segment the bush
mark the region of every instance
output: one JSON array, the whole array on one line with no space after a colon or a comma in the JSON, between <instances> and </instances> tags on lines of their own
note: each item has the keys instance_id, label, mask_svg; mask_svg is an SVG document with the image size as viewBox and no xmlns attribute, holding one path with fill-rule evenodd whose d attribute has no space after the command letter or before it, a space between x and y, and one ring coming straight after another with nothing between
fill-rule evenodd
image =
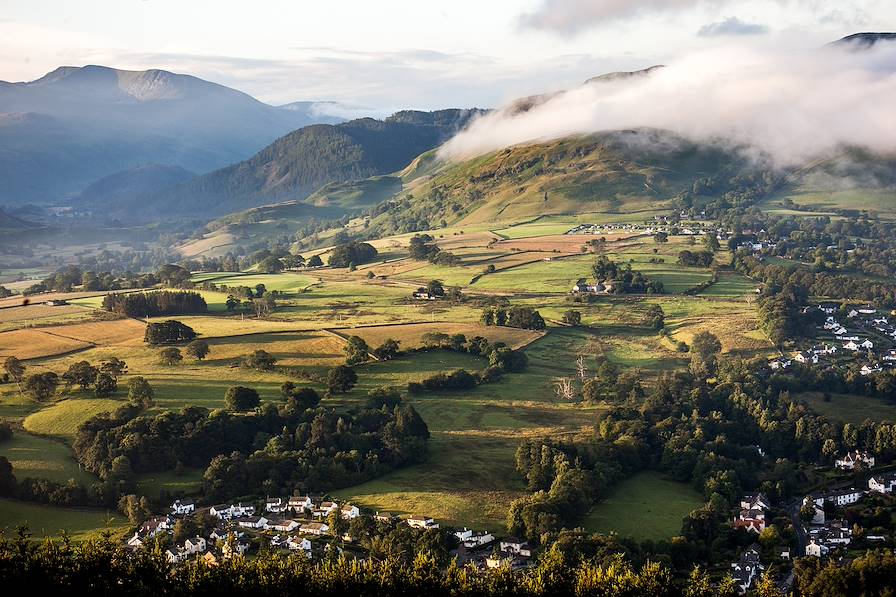
<instances>
[{"instance_id":1,"label":"bush","mask_svg":"<svg viewBox=\"0 0 896 597\"><path fill-rule=\"evenodd\" d=\"M262 371L270 371L274 369L277 359L265 350L257 350L242 358L242 366Z\"/></svg>"}]
</instances>

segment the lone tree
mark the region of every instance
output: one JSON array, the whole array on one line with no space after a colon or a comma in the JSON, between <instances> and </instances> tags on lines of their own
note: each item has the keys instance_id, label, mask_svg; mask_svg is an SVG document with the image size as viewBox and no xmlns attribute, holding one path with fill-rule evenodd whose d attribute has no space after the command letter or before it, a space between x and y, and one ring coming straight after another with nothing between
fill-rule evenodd
<instances>
[{"instance_id":1,"label":"lone tree","mask_svg":"<svg viewBox=\"0 0 896 597\"><path fill-rule=\"evenodd\" d=\"M277 360L274 356L264 350L257 350L252 353L244 357L241 364L245 367L255 369L262 371L269 371L273 370Z\"/></svg>"},{"instance_id":2,"label":"lone tree","mask_svg":"<svg viewBox=\"0 0 896 597\"><path fill-rule=\"evenodd\" d=\"M353 365L365 362L369 360L369 355L370 349L365 340L360 337L355 335L348 338L344 351L346 355L346 365Z\"/></svg>"},{"instance_id":3,"label":"lone tree","mask_svg":"<svg viewBox=\"0 0 896 597\"><path fill-rule=\"evenodd\" d=\"M323 265L323 261L319 255L313 255L306 263L306 267L314 268L315 267L319 267Z\"/></svg>"},{"instance_id":4,"label":"lone tree","mask_svg":"<svg viewBox=\"0 0 896 597\"><path fill-rule=\"evenodd\" d=\"M225 396L225 404L228 409L234 411L246 411L256 408L260 403L259 393L254 389L241 386L234 386L227 389Z\"/></svg>"},{"instance_id":5,"label":"lone tree","mask_svg":"<svg viewBox=\"0 0 896 597\"><path fill-rule=\"evenodd\" d=\"M200 339L196 339L189 343L185 348L186 354L197 361L201 361L210 353L210 348L207 341Z\"/></svg>"},{"instance_id":6,"label":"lone tree","mask_svg":"<svg viewBox=\"0 0 896 597\"><path fill-rule=\"evenodd\" d=\"M49 399L55 392L59 384L59 377L53 371L29 375L24 381L24 392L37 401L43 401Z\"/></svg>"},{"instance_id":7,"label":"lone tree","mask_svg":"<svg viewBox=\"0 0 896 597\"><path fill-rule=\"evenodd\" d=\"M26 368L16 356L8 356L4 362L4 371L8 374L10 378L18 384L20 384L24 378Z\"/></svg>"},{"instance_id":8,"label":"lone tree","mask_svg":"<svg viewBox=\"0 0 896 597\"><path fill-rule=\"evenodd\" d=\"M722 348L720 341L715 335L707 331L703 331L696 334L693 338L690 349L691 355L691 361L690 365L691 371L698 378L715 376L717 365L717 358Z\"/></svg>"},{"instance_id":9,"label":"lone tree","mask_svg":"<svg viewBox=\"0 0 896 597\"><path fill-rule=\"evenodd\" d=\"M330 370L328 374L328 389L331 394L345 393L351 390L357 382L357 375L353 369L344 365L339 365Z\"/></svg>"},{"instance_id":10,"label":"lone tree","mask_svg":"<svg viewBox=\"0 0 896 597\"><path fill-rule=\"evenodd\" d=\"M161 364L172 366L183 360L183 357L180 350L175 347L168 347L160 351L159 356Z\"/></svg>"},{"instance_id":11,"label":"lone tree","mask_svg":"<svg viewBox=\"0 0 896 597\"><path fill-rule=\"evenodd\" d=\"M195 340L197 334L193 329L179 321L173 320L167 320L162 322L153 322L148 324L145 333L144 340L147 344L156 345L170 344Z\"/></svg>"},{"instance_id":12,"label":"lone tree","mask_svg":"<svg viewBox=\"0 0 896 597\"><path fill-rule=\"evenodd\" d=\"M142 376L137 376L128 381L128 402L143 409L149 408L154 405L154 391L150 384Z\"/></svg>"}]
</instances>

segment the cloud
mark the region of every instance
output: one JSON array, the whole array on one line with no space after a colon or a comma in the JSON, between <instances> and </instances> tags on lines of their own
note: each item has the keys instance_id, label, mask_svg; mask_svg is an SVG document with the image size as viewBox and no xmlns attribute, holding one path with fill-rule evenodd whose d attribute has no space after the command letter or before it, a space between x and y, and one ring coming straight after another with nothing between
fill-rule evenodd
<instances>
[{"instance_id":1,"label":"cloud","mask_svg":"<svg viewBox=\"0 0 896 597\"><path fill-rule=\"evenodd\" d=\"M726 4L731 0L543 0L542 5L535 12L521 14L520 24L525 27L567 33L575 33L599 23L619 20L646 14L678 11L692 8L698 5L719 5Z\"/></svg>"},{"instance_id":2,"label":"cloud","mask_svg":"<svg viewBox=\"0 0 896 597\"><path fill-rule=\"evenodd\" d=\"M443 147L440 154L448 159L470 157L509 146L601 131L646 127L669 130L695 140L709 142L720 140L757 147L779 165L796 164L845 144L863 146L882 152L896 152L896 114L892 109L892 97L896 96L896 42L862 52L850 52L834 46L798 52L733 44L685 55L645 77L621 78L585 85L554 96L543 104L521 114L504 109L478 119Z\"/></svg>"},{"instance_id":3,"label":"cloud","mask_svg":"<svg viewBox=\"0 0 896 597\"><path fill-rule=\"evenodd\" d=\"M745 22L736 17L729 17L729 18L702 26L698 31L698 35L702 37L710 37L740 35L754 35L768 33L768 27L762 24Z\"/></svg>"}]
</instances>

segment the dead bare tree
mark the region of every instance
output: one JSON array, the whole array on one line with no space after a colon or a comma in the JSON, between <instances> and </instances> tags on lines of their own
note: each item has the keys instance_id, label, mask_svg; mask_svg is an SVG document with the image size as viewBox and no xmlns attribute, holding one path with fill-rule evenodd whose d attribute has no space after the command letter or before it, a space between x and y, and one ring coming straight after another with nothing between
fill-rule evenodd
<instances>
[{"instance_id":1,"label":"dead bare tree","mask_svg":"<svg viewBox=\"0 0 896 597\"><path fill-rule=\"evenodd\" d=\"M571 378L555 378L555 388L554 386L555 393L559 399L569 401L573 400L575 396L575 391Z\"/></svg>"},{"instance_id":2,"label":"dead bare tree","mask_svg":"<svg viewBox=\"0 0 896 597\"><path fill-rule=\"evenodd\" d=\"M587 372L587 368L584 355L580 355L576 360L576 369L580 380L584 383L586 376Z\"/></svg>"}]
</instances>

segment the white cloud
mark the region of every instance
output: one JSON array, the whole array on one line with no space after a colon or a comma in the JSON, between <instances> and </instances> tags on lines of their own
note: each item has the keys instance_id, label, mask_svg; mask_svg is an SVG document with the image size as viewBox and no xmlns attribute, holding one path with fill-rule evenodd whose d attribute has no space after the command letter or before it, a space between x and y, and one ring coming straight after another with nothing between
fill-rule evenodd
<instances>
[{"instance_id":1,"label":"white cloud","mask_svg":"<svg viewBox=\"0 0 896 597\"><path fill-rule=\"evenodd\" d=\"M896 113L892 108L892 98L896 96L896 43L878 45L873 51L851 52L835 46L801 52L780 52L754 46L730 45L683 56L648 76L579 87L561 94L542 105L520 115L500 111L479 119L445 145L441 154L447 158L467 157L517 144L599 131L647 127L669 130L699 140L724 139L752 145L770 154L778 164L794 164L843 144L859 145L886 152L896 151Z\"/></svg>"}]
</instances>

